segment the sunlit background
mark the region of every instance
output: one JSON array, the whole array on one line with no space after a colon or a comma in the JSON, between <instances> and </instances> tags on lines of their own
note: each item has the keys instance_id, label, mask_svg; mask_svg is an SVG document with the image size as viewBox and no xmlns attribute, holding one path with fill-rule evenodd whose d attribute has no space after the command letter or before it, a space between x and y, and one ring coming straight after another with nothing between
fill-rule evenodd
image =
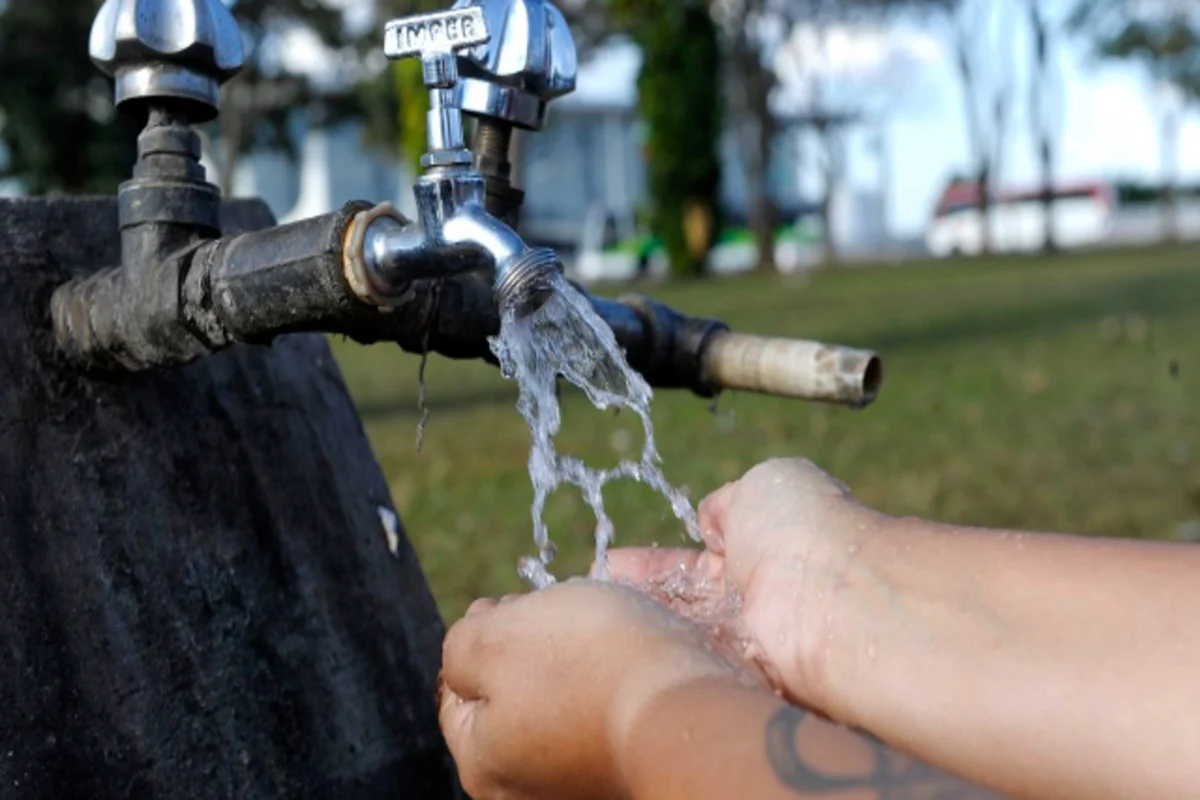
<instances>
[{"instance_id":1,"label":"sunlit background","mask_svg":"<svg viewBox=\"0 0 1200 800\"><path fill-rule=\"evenodd\" d=\"M770 455L807 454L883 510L967 523L1200 540L1200 112L1200 11L1188 0L744 0L578 1L563 6L581 51L577 91L553 103L547 129L516 138L515 182L528 192L521 225L528 238L559 249L569 273L603 295L635 290L755 333L813 338L874 349L885 360L886 382L877 404L861 412L746 395L721 397L716 405L684 393L659 393L654 410L667 475L697 498ZM221 120L205 131L205 165L227 195L261 197L281 221L322 214L352 199L389 200L408 211L426 97L411 67L382 58L383 21L438 5L408 1L245 0L228 3L243 26L249 68L224 89ZM474 596L517 590L516 560L532 551L526 429L514 409L515 389L486 364L431 359L428 372L429 421L421 453L416 452L418 358L398 349L332 343L404 522L444 612L456 616ZM134 130L113 117L110 85L87 60L87 32L98 5L91 0L0 1L0 194L109 193L129 174ZM601 464L638 452L641 436L633 420L602 414L568 391L560 448ZM636 485L614 485L605 493L620 543L678 543L683 535L663 499ZM546 511L565 576L588 568L592 516L575 492L562 490ZM720 113L713 136L665 126L660 109L673 102ZM710 29L718 46L696 68L672 70L702 39L679 34L684 11ZM675 247L684 205L706 209L700 252ZM669 180L670 172L703 161L720 180L691 185Z\"/></svg>"}]
</instances>

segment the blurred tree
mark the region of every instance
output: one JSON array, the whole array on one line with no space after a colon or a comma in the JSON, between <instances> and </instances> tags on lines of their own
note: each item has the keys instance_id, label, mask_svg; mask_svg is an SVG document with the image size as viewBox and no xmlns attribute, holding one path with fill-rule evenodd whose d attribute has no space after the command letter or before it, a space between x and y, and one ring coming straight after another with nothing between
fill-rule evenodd
<instances>
[{"instance_id":1,"label":"blurred tree","mask_svg":"<svg viewBox=\"0 0 1200 800\"><path fill-rule=\"evenodd\" d=\"M1080 0L1071 17L1071 27L1090 41L1094 51L1100 57L1134 62L1143 66L1155 84L1160 107L1159 121L1162 161L1162 178L1160 196L1163 212L1163 235L1168 241L1179 237L1176 196L1178 141L1184 98L1200 99L1200 13L1194 3L1181 0Z\"/></svg>"},{"instance_id":2,"label":"blurred tree","mask_svg":"<svg viewBox=\"0 0 1200 800\"><path fill-rule=\"evenodd\" d=\"M775 266L775 231L777 220L777 205L771 193L769 175L779 123L770 102L779 79L773 65L776 48L788 38L790 25L805 2L792 3L787 0L711 0L711 11L720 31L726 68L725 93L731 115L730 122L740 147L747 186L748 218L758 252L759 270L772 270Z\"/></svg>"},{"instance_id":3,"label":"blurred tree","mask_svg":"<svg viewBox=\"0 0 1200 800\"><path fill-rule=\"evenodd\" d=\"M949 11L957 68L963 93L969 144L973 155L974 179L978 192L982 253L989 254L994 250L991 207L995 184L1000 172L1011 102L1015 87L1013 47L1016 41L1013 9L1008 3L991 0L946 0L942 5Z\"/></svg>"},{"instance_id":4,"label":"blurred tree","mask_svg":"<svg viewBox=\"0 0 1200 800\"><path fill-rule=\"evenodd\" d=\"M563 14L571 29L580 58L586 58L591 51L617 30L618 26L614 19L614 10L606 0L552 0Z\"/></svg>"},{"instance_id":5,"label":"blurred tree","mask_svg":"<svg viewBox=\"0 0 1200 800\"><path fill-rule=\"evenodd\" d=\"M0 162L0 176L18 178L31 193L112 193L121 180L128 178L136 153L133 126L113 124L112 86L92 64L87 53L87 41L96 6L89 0L12 0L0 4L0 106L0 149L8 152Z\"/></svg>"},{"instance_id":6,"label":"blurred tree","mask_svg":"<svg viewBox=\"0 0 1200 800\"><path fill-rule=\"evenodd\" d=\"M774 268L774 241L778 212L770 190L769 174L780 124L773 101L780 84L780 59L783 51L801 29L808 29L817 51L804 56L819 61L826 35L836 27L873 27L891 22L898 14L940 9L952 0L711 0L710 5L721 33L728 70L727 91L734 130L738 133L745 164L749 201L749 214L758 249L760 269ZM831 231L831 200L846 167L844 136L848 123L861 117L867 103L844 87L839 87L837 102L833 102L831 87L818 78L809 87L810 108L800 117L815 130L820 148L820 167L823 175L822 218L826 261L836 261L837 255ZM856 88L869 95L875 92L865 85Z\"/></svg>"},{"instance_id":7,"label":"blurred tree","mask_svg":"<svg viewBox=\"0 0 1200 800\"><path fill-rule=\"evenodd\" d=\"M647 172L651 205L651 227L666 247L672 270L678 274L702 274L717 228L720 171L719 144L724 120L718 87L721 74L721 55L716 29L705 0L612 0L611 7L616 22L627 30L642 49L643 61L638 80L638 109L647 129Z\"/></svg>"},{"instance_id":8,"label":"blurred tree","mask_svg":"<svg viewBox=\"0 0 1200 800\"><path fill-rule=\"evenodd\" d=\"M1046 0L1025 0L1032 43L1033 68L1030 83L1030 130L1040 166L1043 228L1043 250L1050 254L1057 250L1054 215L1055 149L1062 122L1063 104L1061 76L1054 55L1058 31L1055 21L1050 18Z\"/></svg>"},{"instance_id":9,"label":"blurred tree","mask_svg":"<svg viewBox=\"0 0 1200 800\"><path fill-rule=\"evenodd\" d=\"M315 0L229 0L229 5L241 28L246 49L246 65L241 73L223 87L220 119L209 128L217 170L216 182L226 195L231 195L237 169L244 155L257 149L276 149L296 158L297 148L290 126L293 110L310 106L315 112L315 122L324 123L335 113L354 113L353 105L346 103L342 91L330 91L336 85L333 79L338 64L330 63L304 73L290 71L285 67L282 49L289 33L303 29L315 34L320 44L333 52L350 47L351 40L345 28L342 12Z\"/></svg>"},{"instance_id":10,"label":"blurred tree","mask_svg":"<svg viewBox=\"0 0 1200 800\"><path fill-rule=\"evenodd\" d=\"M789 123L810 130L815 134L817 165L821 174L820 216L823 263L834 266L840 259L834 229L834 198L844 182L848 164L846 135L852 128L868 123L878 125L907 98L915 76L903 56L893 56L876 71L847 70L836 62L835 47L872 47L872 42L855 37L880 36L903 15L917 16L938 4L931 0L851 0L844 2L825 2L821 0L794 0L782 10L780 28L786 37L779 47L773 66L787 90L781 99L789 105ZM876 145L883 171L884 154L880 127Z\"/></svg>"}]
</instances>

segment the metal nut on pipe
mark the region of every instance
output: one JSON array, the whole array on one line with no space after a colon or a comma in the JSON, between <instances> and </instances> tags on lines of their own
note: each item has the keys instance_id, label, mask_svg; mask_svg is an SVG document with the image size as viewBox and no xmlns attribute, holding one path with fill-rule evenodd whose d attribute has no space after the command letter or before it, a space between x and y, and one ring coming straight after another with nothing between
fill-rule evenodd
<instances>
[{"instance_id":1,"label":"metal nut on pipe","mask_svg":"<svg viewBox=\"0 0 1200 800\"><path fill-rule=\"evenodd\" d=\"M876 399L883 380L882 362L874 352L817 342L782 338L770 338L720 331L710 338L702 358L703 379L715 389L742 390L794 398L842 404L857 408L866 407Z\"/></svg>"}]
</instances>

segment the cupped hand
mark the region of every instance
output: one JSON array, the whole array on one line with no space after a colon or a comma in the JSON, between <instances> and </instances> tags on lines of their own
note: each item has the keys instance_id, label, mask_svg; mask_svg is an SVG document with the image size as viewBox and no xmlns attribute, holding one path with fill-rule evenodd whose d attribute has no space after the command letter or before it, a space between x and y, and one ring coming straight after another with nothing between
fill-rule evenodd
<instances>
[{"instance_id":1,"label":"cupped hand","mask_svg":"<svg viewBox=\"0 0 1200 800\"><path fill-rule=\"evenodd\" d=\"M886 518L858 503L843 485L805 459L778 459L765 462L705 498L697 511L705 549L623 548L609 551L608 577L641 589L683 615L712 626L712 632L760 670L771 687L797 703L819 706L822 644L831 628L835 595L845 587L845 562L857 549L859 540Z\"/></svg>"},{"instance_id":2,"label":"cupped hand","mask_svg":"<svg viewBox=\"0 0 1200 800\"><path fill-rule=\"evenodd\" d=\"M622 766L628 733L638 715L663 693L698 680L745 681L738 668L719 654L702 630L633 589L615 584L575 579L528 595L475 602L465 617L449 629L444 645L440 711L441 725L466 790L476 799L534 800L544 798L620 798L627 795Z\"/></svg>"}]
</instances>

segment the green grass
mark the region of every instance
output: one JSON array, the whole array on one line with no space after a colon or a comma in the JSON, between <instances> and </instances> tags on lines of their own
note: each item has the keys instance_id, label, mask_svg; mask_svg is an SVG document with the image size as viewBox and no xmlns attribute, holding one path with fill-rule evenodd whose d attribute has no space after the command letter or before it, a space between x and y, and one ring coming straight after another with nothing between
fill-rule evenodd
<instances>
[{"instance_id":1,"label":"green grass","mask_svg":"<svg viewBox=\"0 0 1200 800\"><path fill-rule=\"evenodd\" d=\"M689 313L718 317L744 332L813 338L872 348L884 358L886 380L876 405L862 411L742 394L723 398L715 416L708 402L683 392L662 392L655 399L654 417L668 478L689 488L695 499L769 456L804 454L847 482L861 499L886 511L969 524L1167 539L1200 515L1200 251L1195 248L1068 256L1054 261L1027 259L839 271L803 280L757 277L679 284L652 291L655 296ZM418 359L394 348L335 342L336 352L397 505L444 614L454 619L474 597L521 590L515 571L517 557L532 551L526 428L514 410L515 390L488 365L431 358L428 369L430 418L421 455L414 451ZM559 447L595 463L611 463L641 446L633 420L593 411L579 395L568 393ZM637 485L619 484L605 492L620 543L678 543L683 537L665 502ZM592 518L577 494L563 489L553 497L546 516L559 550L558 575L581 573L588 565Z\"/></svg>"}]
</instances>

